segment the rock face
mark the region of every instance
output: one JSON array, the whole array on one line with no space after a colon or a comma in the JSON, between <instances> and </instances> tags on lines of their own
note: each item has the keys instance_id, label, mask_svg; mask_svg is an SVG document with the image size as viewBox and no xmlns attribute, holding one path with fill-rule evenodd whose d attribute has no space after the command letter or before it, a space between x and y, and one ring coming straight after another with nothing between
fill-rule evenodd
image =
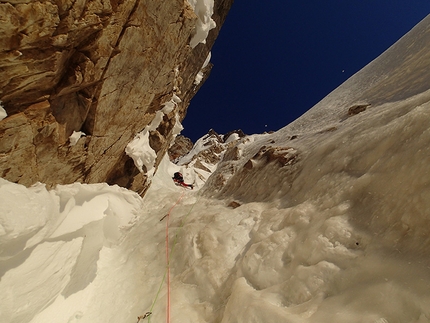
<instances>
[{"instance_id":1,"label":"rock face","mask_svg":"<svg viewBox=\"0 0 430 323\"><path fill-rule=\"evenodd\" d=\"M179 158L189 153L192 148L193 148L193 144L191 140L185 136L179 135L175 138L175 140L172 146L168 149L169 159L173 162Z\"/></svg>"},{"instance_id":2,"label":"rock face","mask_svg":"<svg viewBox=\"0 0 430 323\"><path fill-rule=\"evenodd\" d=\"M213 16L217 26L210 31L205 43L200 43L193 48L189 44L196 31L196 23L199 18L186 0L176 0L165 2L142 0L89 0L11 1L0 3L0 66L2 71L0 98L8 116L0 122L0 171L2 176L10 181L30 185L38 181L51 185L71 183L77 181L89 183L100 182L115 183L134 190L143 192L147 186L146 173L138 171L130 157L125 154L125 147L135 136L152 122L160 110L175 97L181 99L175 101L173 108L162 114L162 121L149 133L149 143L157 156L156 167L172 141L175 124L184 118L189 102L203 82L196 85L195 77L199 73L232 4L232 0L215 0ZM73 146L69 138L75 131L85 133ZM203 71L203 80L207 77L211 67L210 63Z\"/></svg>"}]
</instances>

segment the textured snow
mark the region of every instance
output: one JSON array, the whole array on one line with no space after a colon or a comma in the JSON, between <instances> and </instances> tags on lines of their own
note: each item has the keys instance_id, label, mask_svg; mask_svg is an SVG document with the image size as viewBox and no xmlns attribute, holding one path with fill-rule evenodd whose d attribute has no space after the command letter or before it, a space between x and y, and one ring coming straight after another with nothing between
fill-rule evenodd
<instances>
[{"instance_id":1,"label":"textured snow","mask_svg":"<svg viewBox=\"0 0 430 323\"><path fill-rule=\"evenodd\" d=\"M76 184L60 186L50 192L41 184L29 188L0 179L0 218L2 230L0 234L1 247L0 252L1 265L0 269L0 299L1 305L0 322L30 322L36 314L56 300L71 296L85 289L85 296L98 273L98 261L103 250L119 243L126 233L135 223L143 205L141 199L137 194L118 187L101 184L88 185ZM58 322L55 315L46 321Z\"/></svg>"},{"instance_id":2,"label":"textured snow","mask_svg":"<svg viewBox=\"0 0 430 323\"><path fill-rule=\"evenodd\" d=\"M54 220L59 216L58 203L58 198L53 193L46 190L44 185L39 184L27 189L22 186L14 184L0 178L0 194L2 202L0 204L0 260L8 259L14 255L17 248L24 250L25 248L30 247L35 243L28 243L39 235L41 231L50 231L49 223Z\"/></svg>"}]
</instances>

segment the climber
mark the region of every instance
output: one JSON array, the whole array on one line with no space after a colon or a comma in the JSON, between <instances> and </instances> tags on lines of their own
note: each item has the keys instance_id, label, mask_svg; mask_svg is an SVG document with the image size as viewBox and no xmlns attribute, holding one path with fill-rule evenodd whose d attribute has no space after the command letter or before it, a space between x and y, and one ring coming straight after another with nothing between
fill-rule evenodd
<instances>
[{"instance_id":1,"label":"climber","mask_svg":"<svg viewBox=\"0 0 430 323\"><path fill-rule=\"evenodd\" d=\"M179 172L175 172L174 175L174 177L172 178L175 184L178 185L185 187L189 187L189 188L193 189L193 184L186 184L184 181L182 174Z\"/></svg>"}]
</instances>

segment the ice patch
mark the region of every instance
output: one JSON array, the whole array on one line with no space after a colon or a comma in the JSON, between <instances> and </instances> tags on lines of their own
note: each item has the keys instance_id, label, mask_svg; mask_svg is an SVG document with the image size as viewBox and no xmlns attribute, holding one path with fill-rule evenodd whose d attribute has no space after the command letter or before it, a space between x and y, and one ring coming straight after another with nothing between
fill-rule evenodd
<instances>
[{"instance_id":1,"label":"ice patch","mask_svg":"<svg viewBox=\"0 0 430 323\"><path fill-rule=\"evenodd\" d=\"M0 102L0 121L7 117L7 113L3 106L1 100Z\"/></svg>"},{"instance_id":2,"label":"ice patch","mask_svg":"<svg viewBox=\"0 0 430 323\"><path fill-rule=\"evenodd\" d=\"M233 133L226 139L225 143L227 144L236 140L240 139L240 137L237 133Z\"/></svg>"},{"instance_id":3,"label":"ice patch","mask_svg":"<svg viewBox=\"0 0 430 323\"><path fill-rule=\"evenodd\" d=\"M72 136L71 134L69 138L70 146L74 146L77 142L82 136L85 136L85 133L81 131L75 132L77 131L73 131Z\"/></svg>"},{"instance_id":4,"label":"ice patch","mask_svg":"<svg viewBox=\"0 0 430 323\"><path fill-rule=\"evenodd\" d=\"M209 63L211 58L211 53L210 51L204 62L200 70L196 76L194 81L194 85L198 85L200 84L202 80L204 75L203 70Z\"/></svg>"},{"instance_id":5,"label":"ice patch","mask_svg":"<svg viewBox=\"0 0 430 323\"><path fill-rule=\"evenodd\" d=\"M177 114L175 117L175 124L172 130L172 135L175 136L176 136L181 133L182 130L184 129L179 119L179 115ZM174 143L172 140L172 144Z\"/></svg>"}]
</instances>

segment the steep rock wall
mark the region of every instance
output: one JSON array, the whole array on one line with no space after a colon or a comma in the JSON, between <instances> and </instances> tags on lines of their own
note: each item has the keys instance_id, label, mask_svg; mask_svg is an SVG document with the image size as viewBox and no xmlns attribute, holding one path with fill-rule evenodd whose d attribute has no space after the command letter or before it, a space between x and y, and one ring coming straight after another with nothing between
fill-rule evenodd
<instances>
[{"instance_id":1,"label":"steep rock wall","mask_svg":"<svg viewBox=\"0 0 430 323\"><path fill-rule=\"evenodd\" d=\"M169 113L165 114L159 126L150 132L149 143L157 155L156 167L173 139L172 132L176 122L184 118L190 101L203 82L197 85L194 81L210 50L232 4L232 0L215 0L213 18L217 26L211 30L205 44L201 43L193 48L188 44L196 32L197 17L187 0L158 1L144 0L58 0L46 1L13 0L0 3L0 68L2 72L0 98L8 116L0 122L0 173L3 178L28 186L38 181L51 185L71 183L77 181L91 183L104 181L142 192L148 187L146 172L140 173L124 150L128 143L153 120L157 112L175 95L181 99ZM86 133L72 146L69 137L74 131ZM209 74L211 66L205 67L204 80Z\"/></svg>"}]
</instances>

